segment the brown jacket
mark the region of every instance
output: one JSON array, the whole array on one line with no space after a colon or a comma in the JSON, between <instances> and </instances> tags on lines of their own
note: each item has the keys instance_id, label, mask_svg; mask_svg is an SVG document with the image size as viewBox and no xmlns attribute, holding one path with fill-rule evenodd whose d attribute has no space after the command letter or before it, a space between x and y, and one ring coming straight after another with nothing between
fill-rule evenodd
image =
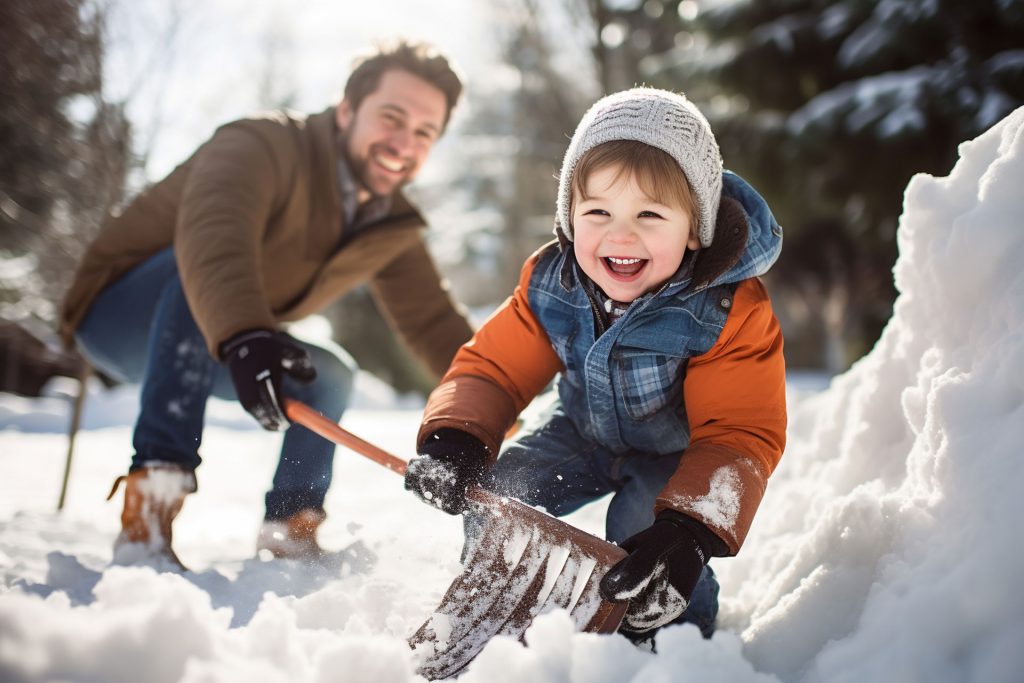
<instances>
[{"instance_id":1,"label":"brown jacket","mask_svg":"<svg viewBox=\"0 0 1024 683\"><path fill-rule=\"evenodd\" d=\"M110 219L87 251L65 299L60 330L67 345L96 295L106 286L154 253L173 245L187 301L214 357L219 343L236 333L251 328L274 328L281 322L298 320L320 310L347 291L367 281L400 336L438 377L446 370L457 348L473 334L470 325L452 302L422 239L423 218L402 194L396 195L386 223L360 233L338 250L344 227L337 177L336 128L333 108L309 117L283 112L227 123L166 178L147 189L119 215Z\"/></svg>"},{"instance_id":2,"label":"brown jacket","mask_svg":"<svg viewBox=\"0 0 1024 683\"><path fill-rule=\"evenodd\" d=\"M747 279L738 284L727 321L717 341L705 354L689 359L682 391L692 438L677 469L657 499L656 510L671 508L701 521L723 541L730 555L739 551L762 497L769 477L781 458L785 443L786 417L783 341L766 289L758 279ZM430 396L419 432L418 445L440 428L453 428L472 433L496 455L505 433L520 412L563 367L545 331L529 304L528 291L538 255L528 259L514 293L459 351L448 372Z\"/></svg>"}]
</instances>

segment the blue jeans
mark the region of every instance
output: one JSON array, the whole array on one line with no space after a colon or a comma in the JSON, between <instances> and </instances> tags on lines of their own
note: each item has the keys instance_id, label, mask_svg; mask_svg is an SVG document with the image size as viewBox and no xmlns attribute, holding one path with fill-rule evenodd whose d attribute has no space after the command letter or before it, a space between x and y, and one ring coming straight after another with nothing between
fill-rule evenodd
<instances>
[{"instance_id":1,"label":"blue jeans","mask_svg":"<svg viewBox=\"0 0 1024 683\"><path fill-rule=\"evenodd\" d=\"M171 462L193 471L202 461L199 454L207 400L211 395L230 400L237 400L228 370L211 357L183 293L173 250L169 247L145 261L108 286L96 297L76 333L79 348L94 367L122 382L141 382L140 412L134 429L132 470L154 461ZM334 445L297 424L286 430L272 489L266 495L266 519L284 519L304 508L322 508L332 476ZM355 373L355 363L341 347L331 344L317 346L297 340L311 355L318 378L306 386L285 377L282 393L304 402L334 420L339 420L348 402Z\"/></svg>"},{"instance_id":2,"label":"blue jeans","mask_svg":"<svg viewBox=\"0 0 1024 683\"><path fill-rule=\"evenodd\" d=\"M638 453L619 457L581 435L566 414L554 391L544 398L552 401L520 430L504 447L485 484L486 488L545 510L556 517L564 516L609 493L613 493L606 515L606 538L618 544L654 523L654 507L656 498L678 466L679 455L654 456ZM717 614L719 585L711 568L706 566L696 586L689 606L676 623L694 623L707 638L713 633Z\"/></svg>"}]
</instances>

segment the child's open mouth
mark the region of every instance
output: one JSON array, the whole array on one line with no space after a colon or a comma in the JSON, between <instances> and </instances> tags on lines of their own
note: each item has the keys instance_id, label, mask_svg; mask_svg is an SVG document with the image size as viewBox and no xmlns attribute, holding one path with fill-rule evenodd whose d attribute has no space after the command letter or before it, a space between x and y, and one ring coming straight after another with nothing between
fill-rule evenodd
<instances>
[{"instance_id":1,"label":"child's open mouth","mask_svg":"<svg viewBox=\"0 0 1024 683\"><path fill-rule=\"evenodd\" d=\"M614 279L622 281L629 281L635 279L646 266L649 259L616 257L603 257L601 260L609 273Z\"/></svg>"}]
</instances>

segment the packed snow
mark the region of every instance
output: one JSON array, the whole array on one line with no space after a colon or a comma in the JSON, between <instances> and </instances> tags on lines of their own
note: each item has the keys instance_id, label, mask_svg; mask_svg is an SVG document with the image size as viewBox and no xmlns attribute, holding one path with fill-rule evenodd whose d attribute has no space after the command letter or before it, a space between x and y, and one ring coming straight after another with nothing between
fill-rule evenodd
<instances>
[{"instance_id":1,"label":"packed snow","mask_svg":"<svg viewBox=\"0 0 1024 683\"><path fill-rule=\"evenodd\" d=\"M1024 558L1018 529L1024 514L1024 292L1024 109L1019 109L983 135L960 146L961 158L948 177L915 176L907 188L895 277L900 293L892 320L873 351L823 390L791 379L789 445L740 556L713 562L723 587L719 631L707 642L690 626L662 630L656 655L638 649L621 637L574 633L569 615L561 610L537 618L522 643L510 638L494 638L459 678L465 681L603 682L676 680L725 681L1018 681L1024 679ZM181 574L110 565L112 541L119 527L120 497L104 502L111 481L128 466L134 389L90 390L64 512L54 513L66 451L67 387L57 384L43 400L0 395L0 681L369 681L393 683L419 680L406 638L431 616L451 580L460 573L461 522L414 499L393 473L340 449L321 541L334 551L320 567L253 557L253 545L278 445L233 404L211 403L198 493L189 497L174 530L177 553L192 570ZM408 458L419 414L363 377L360 403L342 422L357 434ZM568 518L576 526L600 533L603 508L599 503Z\"/></svg>"}]
</instances>

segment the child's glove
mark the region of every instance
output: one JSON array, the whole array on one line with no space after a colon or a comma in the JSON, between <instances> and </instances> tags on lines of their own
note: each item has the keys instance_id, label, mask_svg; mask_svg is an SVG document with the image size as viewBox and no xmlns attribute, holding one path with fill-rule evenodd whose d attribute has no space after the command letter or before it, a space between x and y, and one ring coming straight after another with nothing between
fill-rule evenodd
<instances>
[{"instance_id":1,"label":"child's glove","mask_svg":"<svg viewBox=\"0 0 1024 683\"><path fill-rule=\"evenodd\" d=\"M291 423L284 414L281 402L281 384L284 373L303 383L312 382L317 375L308 352L296 344L294 339L285 333L266 330L253 330L237 334L221 344L219 349L221 357L228 368L240 403L266 430L275 431L287 428Z\"/></svg>"},{"instance_id":2,"label":"child's glove","mask_svg":"<svg viewBox=\"0 0 1024 683\"><path fill-rule=\"evenodd\" d=\"M620 546L630 554L611 568L600 583L600 592L605 599L614 602L630 601L620 630L640 633L662 627L679 617L687 608L695 587L707 562L710 546L706 537L712 533L697 521L671 510L663 510L651 526L626 540Z\"/></svg>"},{"instance_id":3,"label":"child's glove","mask_svg":"<svg viewBox=\"0 0 1024 683\"><path fill-rule=\"evenodd\" d=\"M470 486L478 483L485 471L488 451L482 441L467 433L457 429L443 428L428 437L419 450L419 457L410 460L405 477L405 488L412 491L424 501L454 515L464 512L467 507L466 492Z\"/></svg>"}]
</instances>

